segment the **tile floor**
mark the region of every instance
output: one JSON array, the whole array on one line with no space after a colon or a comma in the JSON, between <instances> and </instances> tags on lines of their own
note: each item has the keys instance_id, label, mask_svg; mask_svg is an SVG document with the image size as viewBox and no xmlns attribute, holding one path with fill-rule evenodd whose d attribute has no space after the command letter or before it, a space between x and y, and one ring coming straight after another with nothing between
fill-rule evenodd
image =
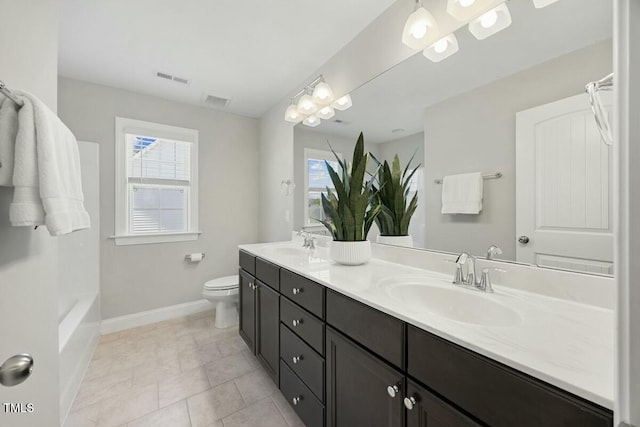
<instances>
[{"instance_id":1,"label":"tile floor","mask_svg":"<svg viewBox=\"0 0 640 427\"><path fill-rule=\"evenodd\" d=\"M214 329L212 311L176 319L102 336L64 427L100 427L105 426L124 427L298 427L303 425L258 361L239 336L237 328Z\"/></svg>"}]
</instances>

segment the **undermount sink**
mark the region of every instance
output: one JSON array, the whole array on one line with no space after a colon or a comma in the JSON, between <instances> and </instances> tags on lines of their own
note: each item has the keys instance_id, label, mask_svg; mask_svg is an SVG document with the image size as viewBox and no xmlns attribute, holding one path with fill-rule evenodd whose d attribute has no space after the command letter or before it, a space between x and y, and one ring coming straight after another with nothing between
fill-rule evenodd
<instances>
[{"instance_id":1,"label":"undermount sink","mask_svg":"<svg viewBox=\"0 0 640 427\"><path fill-rule=\"evenodd\" d=\"M520 317L517 312L502 304L492 300L492 294L484 294L478 291L454 287L455 285L449 283L450 288L439 285L429 284L429 280L425 280L421 283L415 279L404 282L397 282L389 285L386 290L391 297L403 303L407 310L415 313L428 312L453 320L466 323L487 326L509 326L519 323Z\"/></svg>"}]
</instances>

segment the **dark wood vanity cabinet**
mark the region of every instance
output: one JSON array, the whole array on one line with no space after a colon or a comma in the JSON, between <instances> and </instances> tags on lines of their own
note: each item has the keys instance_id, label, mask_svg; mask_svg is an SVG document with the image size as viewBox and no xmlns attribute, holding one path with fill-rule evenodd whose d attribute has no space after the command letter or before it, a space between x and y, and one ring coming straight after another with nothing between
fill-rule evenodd
<instances>
[{"instance_id":1,"label":"dark wood vanity cabinet","mask_svg":"<svg viewBox=\"0 0 640 427\"><path fill-rule=\"evenodd\" d=\"M279 384L279 345L280 336L279 331L280 317L279 294L277 290L279 286L279 267L240 251L240 264L241 268L239 274L240 279L239 288L239 333L248 346L260 361L275 383ZM249 272L254 271L255 277Z\"/></svg>"},{"instance_id":2,"label":"dark wood vanity cabinet","mask_svg":"<svg viewBox=\"0 0 640 427\"><path fill-rule=\"evenodd\" d=\"M372 426L403 427L405 413L403 403L405 388L405 374L380 360L330 327L328 327L326 341L327 423L327 427L358 426Z\"/></svg>"},{"instance_id":3,"label":"dark wood vanity cabinet","mask_svg":"<svg viewBox=\"0 0 640 427\"><path fill-rule=\"evenodd\" d=\"M468 427L473 426L564 427L609 427L613 425L613 412L535 378L420 329L306 278L242 251L240 255L240 334L268 371L293 409L308 427Z\"/></svg>"}]
</instances>

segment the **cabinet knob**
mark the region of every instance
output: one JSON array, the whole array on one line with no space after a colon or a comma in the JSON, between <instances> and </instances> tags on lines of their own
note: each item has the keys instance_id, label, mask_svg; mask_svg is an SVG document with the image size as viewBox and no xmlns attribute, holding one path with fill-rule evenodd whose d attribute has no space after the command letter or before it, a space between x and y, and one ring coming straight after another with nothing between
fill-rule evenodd
<instances>
[{"instance_id":1,"label":"cabinet knob","mask_svg":"<svg viewBox=\"0 0 640 427\"><path fill-rule=\"evenodd\" d=\"M293 397L292 401L293 405L297 405L302 401L303 397L301 396L295 396L297 397Z\"/></svg>"},{"instance_id":2,"label":"cabinet knob","mask_svg":"<svg viewBox=\"0 0 640 427\"><path fill-rule=\"evenodd\" d=\"M293 356L292 360L294 364L296 364L301 361L303 360L303 356L301 355L297 356Z\"/></svg>"},{"instance_id":3,"label":"cabinet knob","mask_svg":"<svg viewBox=\"0 0 640 427\"><path fill-rule=\"evenodd\" d=\"M395 398L397 393L400 391L400 384L396 384L394 385L390 385L387 387L387 391L390 397Z\"/></svg>"},{"instance_id":4,"label":"cabinet knob","mask_svg":"<svg viewBox=\"0 0 640 427\"><path fill-rule=\"evenodd\" d=\"M303 323L303 319L295 320L295 318L292 322L293 327L297 327L298 325Z\"/></svg>"},{"instance_id":5,"label":"cabinet knob","mask_svg":"<svg viewBox=\"0 0 640 427\"><path fill-rule=\"evenodd\" d=\"M293 288L292 291L293 294L295 295L299 294L303 292L303 288Z\"/></svg>"},{"instance_id":6,"label":"cabinet knob","mask_svg":"<svg viewBox=\"0 0 640 427\"><path fill-rule=\"evenodd\" d=\"M417 402L415 398L416 397L410 396L412 397L405 397L404 400L404 405L408 410L412 410L413 409Z\"/></svg>"},{"instance_id":7,"label":"cabinet knob","mask_svg":"<svg viewBox=\"0 0 640 427\"><path fill-rule=\"evenodd\" d=\"M248 282L248 287L251 289L253 289L253 282Z\"/></svg>"}]
</instances>

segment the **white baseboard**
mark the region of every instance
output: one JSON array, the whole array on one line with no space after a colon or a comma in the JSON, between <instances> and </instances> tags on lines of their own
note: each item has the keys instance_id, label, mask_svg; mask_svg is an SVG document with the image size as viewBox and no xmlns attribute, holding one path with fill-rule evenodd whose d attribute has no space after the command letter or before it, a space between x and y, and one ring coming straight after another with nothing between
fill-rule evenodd
<instances>
[{"instance_id":1,"label":"white baseboard","mask_svg":"<svg viewBox=\"0 0 640 427\"><path fill-rule=\"evenodd\" d=\"M204 299L195 301L151 310L103 320L101 326L101 334L103 335L145 325L162 321L194 314L213 309L215 307L207 300Z\"/></svg>"}]
</instances>

